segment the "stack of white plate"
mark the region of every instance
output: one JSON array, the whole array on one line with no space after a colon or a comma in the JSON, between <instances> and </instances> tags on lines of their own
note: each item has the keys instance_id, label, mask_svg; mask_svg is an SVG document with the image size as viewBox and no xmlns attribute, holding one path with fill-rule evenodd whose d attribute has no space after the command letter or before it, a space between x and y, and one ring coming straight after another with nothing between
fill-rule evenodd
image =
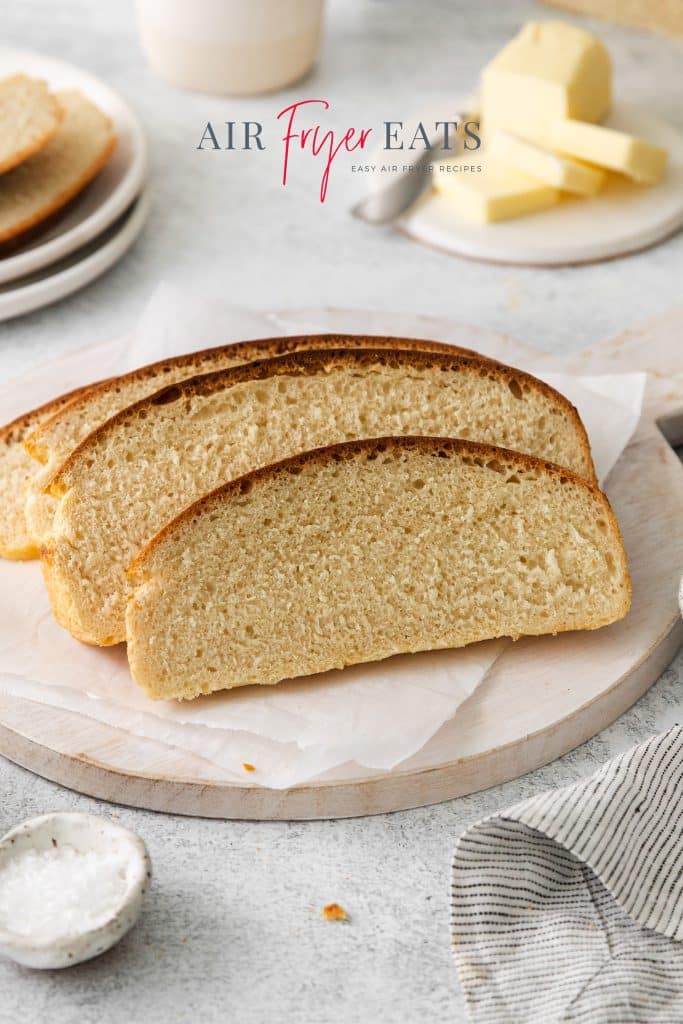
<instances>
[{"instance_id":1,"label":"stack of white plate","mask_svg":"<svg viewBox=\"0 0 683 1024\"><path fill-rule=\"evenodd\" d=\"M49 304L85 286L113 265L133 243L141 230L149 209L146 139L137 117L121 96L101 80L67 62L12 48L0 47L0 78L19 72L46 80L52 89L77 88L112 119L118 140L113 156L93 181L54 222L22 245L4 254L0 248L0 320L5 320Z\"/></svg>"}]
</instances>

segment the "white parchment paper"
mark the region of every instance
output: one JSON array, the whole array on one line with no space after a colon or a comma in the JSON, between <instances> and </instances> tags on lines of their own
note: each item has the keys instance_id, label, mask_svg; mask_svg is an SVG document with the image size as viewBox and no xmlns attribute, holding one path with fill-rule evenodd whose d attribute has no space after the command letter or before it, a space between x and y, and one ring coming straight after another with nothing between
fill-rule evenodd
<instances>
[{"instance_id":1,"label":"white parchment paper","mask_svg":"<svg viewBox=\"0 0 683 1024\"><path fill-rule=\"evenodd\" d=\"M405 656L265 688L251 687L186 702L152 702L132 683L123 646L102 650L81 645L53 621L38 564L0 562L0 691L64 709L187 751L213 762L220 776L245 782L244 761L257 767L248 782L283 789L350 762L376 770L389 770L420 750L476 688L508 641L493 641L458 650ZM0 391L0 418L2 422L52 396L57 381L66 388L168 356L221 343L284 333L276 317L232 309L220 298L188 294L179 289L160 286L136 328L126 337L70 356L29 374ZM588 431L599 476L604 479L628 441L639 420L645 382L645 374L577 378L524 366L567 395L578 407Z\"/></svg>"}]
</instances>

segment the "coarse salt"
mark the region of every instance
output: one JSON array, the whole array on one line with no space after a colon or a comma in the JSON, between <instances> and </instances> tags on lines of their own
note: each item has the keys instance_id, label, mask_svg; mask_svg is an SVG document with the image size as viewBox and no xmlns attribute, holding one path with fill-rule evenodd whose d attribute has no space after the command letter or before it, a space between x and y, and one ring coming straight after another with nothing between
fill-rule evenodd
<instances>
[{"instance_id":1,"label":"coarse salt","mask_svg":"<svg viewBox=\"0 0 683 1024\"><path fill-rule=\"evenodd\" d=\"M0 927L15 934L47 941L83 933L107 923L120 906L127 887L126 869L128 861L121 851L114 850L103 852L92 850L82 852L67 843L40 852L32 849L12 857L0 871Z\"/></svg>"}]
</instances>

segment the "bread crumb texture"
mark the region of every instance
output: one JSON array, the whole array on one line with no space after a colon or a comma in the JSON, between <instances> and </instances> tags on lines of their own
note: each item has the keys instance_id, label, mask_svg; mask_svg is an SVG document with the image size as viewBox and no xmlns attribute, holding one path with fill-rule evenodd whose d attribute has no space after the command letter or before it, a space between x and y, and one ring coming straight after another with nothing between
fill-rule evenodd
<instances>
[{"instance_id":1,"label":"bread crumb texture","mask_svg":"<svg viewBox=\"0 0 683 1024\"><path fill-rule=\"evenodd\" d=\"M343 922L348 921L349 917L346 911L337 902L331 903L323 907L322 914L323 918L328 921L332 921Z\"/></svg>"},{"instance_id":2,"label":"bread crumb texture","mask_svg":"<svg viewBox=\"0 0 683 1024\"><path fill-rule=\"evenodd\" d=\"M70 401L75 391L19 417L0 429L0 488L3 498L0 514L0 556L12 559L28 559L38 557L39 548L27 524L24 512L24 505L27 487L34 476L34 464L23 447L25 439L58 408Z\"/></svg>"},{"instance_id":3,"label":"bread crumb texture","mask_svg":"<svg viewBox=\"0 0 683 1024\"><path fill-rule=\"evenodd\" d=\"M500 365L458 357L413 353L358 351L310 352L241 367L177 384L128 409L93 434L72 454L50 485L51 494L58 499L51 535L44 544L43 566L55 617L79 639L104 645L125 640L125 605L130 590L125 571L142 546L182 509L212 489L251 470L313 448L364 437L410 434L445 435L496 443L546 458L587 474L593 471L584 431L575 411L563 398L533 379Z\"/></svg>"},{"instance_id":4,"label":"bread crumb texture","mask_svg":"<svg viewBox=\"0 0 683 1024\"><path fill-rule=\"evenodd\" d=\"M56 99L64 115L54 135L33 155L0 177L0 242L13 238L44 220L65 205L85 187L109 159L116 143L116 137L109 118L76 90L69 90L56 93Z\"/></svg>"},{"instance_id":5,"label":"bread crumb texture","mask_svg":"<svg viewBox=\"0 0 683 1024\"><path fill-rule=\"evenodd\" d=\"M189 698L215 690L253 684L267 684L407 652L460 647L478 640L598 628L626 615L630 601L630 580L618 527L605 495L572 473L514 452L444 438L387 438L332 447L263 469L219 490L185 512L142 552L131 573L138 582L127 610L128 653L133 676L151 698Z\"/></svg>"},{"instance_id":6,"label":"bread crumb texture","mask_svg":"<svg viewBox=\"0 0 683 1024\"><path fill-rule=\"evenodd\" d=\"M25 453L16 457L25 467L30 484L17 503L12 500L11 514L14 522L32 537L37 549L51 531L55 508L54 499L43 491L45 484L70 454L87 436L120 411L166 386L191 377L243 365L249 362L302 351L348 348L398 349L468 355L474 357L476 353L440 342L380 336L325 334L268 338L222 346L161 361L93 385L67 408L57 409L24 439ZM2 453L0 450L0 481L3 473Z\"/></svg>"},{"instance_id":7,"label":"bread crumb texture","mask_svg":"<svg viewBox=\"0 0 683 1024\"><path fill-rule=\"evenodd\" d=\"M3 497L3 506L0 518L0 553L2 557L20 560L35 558L38 554L38 549L28 528L24 514L25 493L31 474L30 462L20 443L14 440L23 428L17 423L12 430L0 435L0 479Z\"/></svg>"},{"instance_id":8,"label":"bread crumb texture","mask_svg":"<svg viewBox=\"0 0 683 1024\"><path fill-rule=\"evenodd\" d=\"M0 80L0 174L4 174L40 150L56 133L63 115L62 109L55 96L51 94L45 81L20 74L16 74ZM4 186L0 181L0 192Z\"/></svg>"}]
</instances>

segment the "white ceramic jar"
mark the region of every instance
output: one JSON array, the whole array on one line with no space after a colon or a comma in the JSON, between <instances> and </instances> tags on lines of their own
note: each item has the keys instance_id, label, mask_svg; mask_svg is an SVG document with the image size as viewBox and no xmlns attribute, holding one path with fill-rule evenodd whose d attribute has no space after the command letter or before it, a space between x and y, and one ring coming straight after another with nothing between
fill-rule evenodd
<instances>
[{"instance_id":1,"label":"white ceramic jar","mask_svg":"<svg viewBox=\"0 0 683 1024\"><path fill-rule=\"evenodd\" d=\"M221 95L252 95L276 90L294 82L309 71L317 57L321 32L324 0L136 0L138 25L142 47L153 70L173 84L192 90Z\"/></svg>"}]
</instances>

